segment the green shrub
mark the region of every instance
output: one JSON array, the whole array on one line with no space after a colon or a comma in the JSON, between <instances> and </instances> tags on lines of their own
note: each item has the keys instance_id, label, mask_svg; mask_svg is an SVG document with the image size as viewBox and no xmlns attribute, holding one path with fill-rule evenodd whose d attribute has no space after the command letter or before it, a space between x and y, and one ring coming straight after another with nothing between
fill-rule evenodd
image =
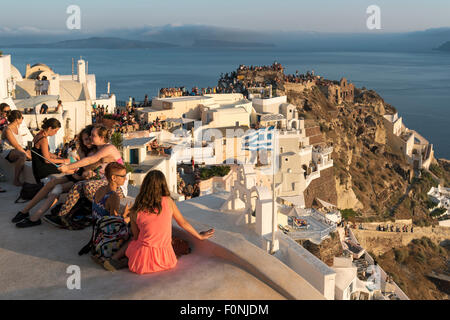
<instances>
[{"instance_id":1,"label":"green shrub","mask_svg":"<svg viewBox=\"0 0 450 320\"><path fill-rule=\"evenodd\" d=\"M218 176L222 177L227 175L230 171L232 169L228 166L213 166L211 167L205 168L201 168L200 171L200 179L202 180L206 180L212 178L210 177Z\"/></svg>"},{"instance_id":2,"label":"green shrub","mask_svg":"<svg viewBox=\"0 0 450 320\"><path fill-rule=\"evenodd\" d=\"M434 202L429 199L426 200L426 205L428 209L430 209L435 208L438 204Z\"/></svg>"},{"instance_id":3,"label":"green shrub","mask_svg":"<svg viewBox=\"0 0 450 320\"><path fill-rule=\"evenodd\" d=\"M356 217L362 215L352 210L354 209L348 208L350 209L344 209L340 210L341 214L343 219L347 220L351 217Z\"/></svg>"},{"instance_id":4,"label":"green shrub","mask_svg":"<svg viewBox=\"0 0 450 320\"><path fill-rule=\"evenodd\" d=\"M422 251L417 252L414 256L415 260L420 263L424 263L426 261L426 257Z\"/></svg>"},{"instance_id":5,"label":"green shrub","mask_svg":"<svg viewBox=\"0 0 450 320\"><path fill-rule=\"evenodd\" d=\"M122 139L122 134L119 132L114 132L111 137L111 143L118 149L122 148L123 138Z\"/></svg>"},{"instance_id":6,"label":"green shrub","mask_svg":"<svg viewBox=\"0 0 450 320\"><path fill-rule=\"evenodd\" d=\"M392 249L394 250L395 260L400 263L402 263L406 260L409 255L408 251L404 249Z\"/></svg>"},{"instance_id":7,"label":"green shrub","mask_svg":"<svg viewBox=\"0 0 450 320\"><path fill-rule=\"evenodd\" d=\"M438 217L446 212L446 209L441 207L439 208L437 208L433 210L430 214L432 217Z\"/></svg>"},{"instance_id":8,"label":"green shrub","mask_svg":"<svg viewBox=\"0 0 450 320\"><path fill-rule=\"evenodd\" d=\"M125 162L124 165L126 168L126 172L129 173L129 172L132 173L134 172L134 170L132 166L131 166L129 162Z\"/></svg>"},{"instance_id":9,"label":"green shrub","mask_svg":"<svg viewBox=\"0 0 450 320\"><path fill-rule=\"evenodd\" d=\"M429 168L429 170L437 176L440 177L442 174L442 170L439 166L435 164L431 164Z\"/></svg>"}]
</instances>

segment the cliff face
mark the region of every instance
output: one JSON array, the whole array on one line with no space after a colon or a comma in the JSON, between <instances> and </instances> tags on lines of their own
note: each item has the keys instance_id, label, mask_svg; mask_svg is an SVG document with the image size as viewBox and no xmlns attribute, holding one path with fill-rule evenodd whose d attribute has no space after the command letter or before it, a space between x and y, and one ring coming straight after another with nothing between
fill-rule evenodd
<instances>
[{"instance_id":1,"label":"cliff face","mask_svg":"<svg viewBox=\"0 0 450 320\"><path fill-rule=\"evenodd\" d=\"M379 264L388 274L392 275L394 280L407 295L411 300L448 300L449 296L448 288L443 287L441 283L428 276L433 271L440 273L449 273L448 263L449 255L449 247L437 244L428 238L423 237L422 239L416 239L411 241L408 245L392 249L375 259Z\"/></svg>"},{"instance_id":2,"label":"cliff face","mask_svg":"<svg viewBox=\"0 0 450 320\"><path fill-rule=\"evenodd\" d=\"M301 115L310 121L314 121L319 124L326 144L333 146L334 174L333 181L337 196L337 206L342 209L351 208L355 210L361 210L363 217L388 216L391 203L405 191L410 176L402 172L408 172L409 167L401 155L392 153L386 145L386 129L383 123L383 115L387 110L392 111L392 107L384 103L383 99L373 91L363 90L355 90L355 103L345 103L339 107L331 104L319 90L314 89L301 92L287 92L289 102L297 105Z\"/></svg>"},{"instance_id":3,"label":"cliff face","mask_svg":"<svg viewBox=\"0 0 450 320\"><path fill-rule=\"evenodd\" d=\"M277 95L287 95L288 102L297 106L299 116L304 117L309 127L319 126L321 132L314 136L314 144L325 143L334 147L332 156L334 163L333 174L324 175L323 179L310 186L305 194L306 204L312 203L314 197L326 197L341 209L351 208L362 213L361 218L367 221L374 220L412 218L414 222L420 225L429 225L431 221L426 204L427 200L426 189L433 184L426 174L413 181L413 170L403 155L392 150L387 143L388 132L385 127L383 115L387 113L391 114L396 112L394 107L386 103L375 91L355 88L353 103L346 102L339 106L330 102L317 87L303 88L299 86L287 86L282 82L273 87ZM436 175L447 181L450 176L450 167L447 162L435 161L432 166ZM263 73L249 73L250 78L261 82L273 80L282 76L274 71Z\"/></svg>"}]
</instances>

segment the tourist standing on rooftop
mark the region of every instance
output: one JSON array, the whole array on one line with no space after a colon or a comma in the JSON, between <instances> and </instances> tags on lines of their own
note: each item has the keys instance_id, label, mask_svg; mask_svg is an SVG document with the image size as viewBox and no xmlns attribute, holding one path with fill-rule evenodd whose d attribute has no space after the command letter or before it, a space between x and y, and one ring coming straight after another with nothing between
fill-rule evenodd
<instances>
[{"instance_id":1,"label":"tourist standing on rooftop","mask_svg":"<svg viewBox=\"0 0 450 320\"><path fill-rule=\"evenodd\" d=\"M35 95L38 96L41 94L41 89L42 83L39 76L38 75L35 81Z\"/></svg>"},{"instance_id":2,"label":"tourist standing on rooftop","mask_svg":"<svg viewBox=\"0 0 450 320\"><path fill-rule=\"evenodd\" d=\"M48 94L48 90L49 88L50 82L48 81L46 76L45 75L42 79L41 84L41 89L40 87L41 93L41 95L46 95Z\"/></svg>"}]
</instances>

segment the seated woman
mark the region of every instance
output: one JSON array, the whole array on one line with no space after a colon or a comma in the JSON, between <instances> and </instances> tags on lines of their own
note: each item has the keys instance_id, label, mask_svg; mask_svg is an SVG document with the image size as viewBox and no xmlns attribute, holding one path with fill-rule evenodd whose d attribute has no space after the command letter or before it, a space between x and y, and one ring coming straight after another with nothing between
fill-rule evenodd
<instances>
[{"instance_id":1,"label":"seated woman","mask_svg":"<svg viewBox=\"0 0 450 320\"><path fill-rule=\"evenodd\" d=\"M33 142L34 145L31 150L32 152L32 165L35 178L38 183L52 174L59 174L58 167L54 164L61 164L70 163L69 159L60 158L54 154L50 153L50 150L48 141L48 137L56 135L61 127L60 121L55 118L48 119L45 119L41 127L41 131L34 137Z\"/></svg>"},{"instance_id":2,"label":"seated woman","mask_svg":"<svg viewBox=\"0 0 450 320\"><path fill-rule=\"evenodd\" d=\"M108 183L104 175L104 169L108 163L113 162L124 164L120 153L115 146L109 143L109 139L110 139L107 128L101 125L95 125L92 131L91 136L92 143L97 146L97 152L92 155L73 163L62 166L58 168L61 172L66 173L71 172L78 168L90 165L99 162L101 163L101 168L97 172L97 180L81 181L73 185L69 192L66 202L62 206L58 216L45 215L44 220L56 226L70 228L70 222L65 217L81 197L83 194L88 200L92 201L95 194L99 188L104 186ZM122 199L124 197L124 192L120 186L116 191Z\"/></svg>"},{"instance_id":3,"label":"seated woman","mask_svg":"<svg viewBox=\"0 0 450 320\"><path fill-rule=\"evenodd\" d=\"M18 132L23 119L21 112L17 110L14 110L9 113L8 117L9 125L5 127L2 133L2 137L3 149L2 156L11 163L15 163L14 180L14 185L21 186L22 184L20 181L20 175L24 167L26 159L31 159L31 155L29 150L26 151L23 147L22 135Z\"/></svg>"},{"instance_id":4,"label":"seated woman","mask_svg":"<svg viewBox=\"0 0 450 320\"><path fill-rule=\"evenodd\" d=\"M158 170L152 170L146 175L134 204L130 211L132 240L128 242L115 253L111 259L105 261L103 266L108 270L113 271L128 266L131 271L140 274L150 273L174 268L177 263L177 259L172 244L172 218L176 219L177 224L198 239L203 240L210 238L214 233L214 229L199 233L183 218L174 201L170 198L170 194L164 174Z\"/></svg>"},{"instance_id":5,"label":"seated woman","mask_svg":"<svg viewBox=\"0 0 450 320\"><path fill-rule=\"evenodd\" d=\"M10 106L6 103L1 103L0 106L0 133L8 124L7 117L9 113L11 110Z\"/></svg>"},{"instance_id":6,"label":"seated woman","mask_svg":"<svg viewBox=\"0 0 450 320\"><path fill-rule=\"evenodd\" d=\"M97 164L96 164L79 169L74 175L67 175L60 177L53 177L35 196L12 220L13 223L17 223L16 226L20 228L30 227L41 224L40 218L44 213L56 203L58 198L61 193L66 192L72 187L74 183L88 178L93 175L92 170ZM89 125L81 131L78 137L79 144L78 155L81 159L93 154L96 152L96 147L92 144L90 136L93 126ZM29 214L30 210L47 196L47 199L35 213L31 218Z\"/></svg>"}]
</instances>

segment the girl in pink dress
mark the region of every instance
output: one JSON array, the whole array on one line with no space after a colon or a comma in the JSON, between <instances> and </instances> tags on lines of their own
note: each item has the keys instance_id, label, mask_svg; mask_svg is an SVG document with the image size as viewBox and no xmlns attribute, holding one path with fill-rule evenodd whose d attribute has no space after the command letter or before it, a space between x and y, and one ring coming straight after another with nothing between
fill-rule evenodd
<instances>
[{"instance_id":1,"label":"girl in pink dress","mask_svg":"<svg viewBox=\"0 0 450 320\"><path fill-rule=\"evenodd\" d=\"M156 170L152 170L146 176L142 184L138 195L133 206L130 210L132 240L126 244L108 260L104 262L104 267L108 270L113 271L125 267L127 262L129 270L138 274L143 274L166 270L176 267L177 259L172 246L172 216L179 226L200 240L204 240L210 238L214 233L214 229L198 233L185 219L181 214L174 201L170 198L170 194L164 174L160 171Z\"/></svg>"}]
</instances>

